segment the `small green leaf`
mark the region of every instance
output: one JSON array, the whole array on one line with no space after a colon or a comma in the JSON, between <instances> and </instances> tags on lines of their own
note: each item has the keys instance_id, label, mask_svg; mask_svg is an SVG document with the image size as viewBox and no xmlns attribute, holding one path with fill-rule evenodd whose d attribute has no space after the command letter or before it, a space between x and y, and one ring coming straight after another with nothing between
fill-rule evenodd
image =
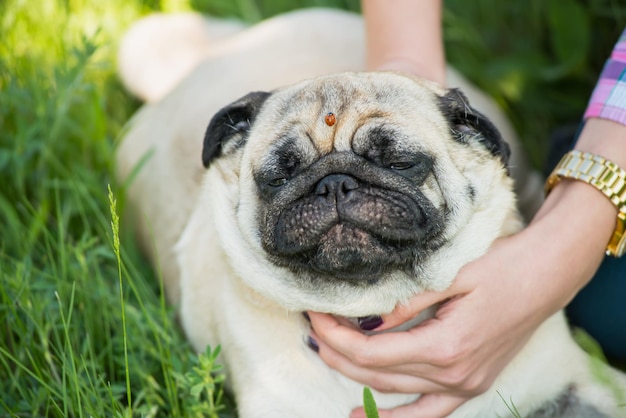
<instances>
[{"instance_id":1,"label":"small green leaf","mask_svg":"<svg viewBox=\"0 0 626 418\"><path fill-rule=\"evenodd\" d=\"M363 396L364 408L367 418L379 418L377 407L372 393L369 387L363 387Z\"/></svg>"},{"instance_id":2,"label":"small green leaf","mask_svg":"<svg viewBox=\"0 0 626 418\"><path fill-rule=\"evenodd\" d=\"M204 386L201 384L197 384L190 389L190 393L193 397L198 398L201 394L204 389Z\"/></svg>"}]
</instances>

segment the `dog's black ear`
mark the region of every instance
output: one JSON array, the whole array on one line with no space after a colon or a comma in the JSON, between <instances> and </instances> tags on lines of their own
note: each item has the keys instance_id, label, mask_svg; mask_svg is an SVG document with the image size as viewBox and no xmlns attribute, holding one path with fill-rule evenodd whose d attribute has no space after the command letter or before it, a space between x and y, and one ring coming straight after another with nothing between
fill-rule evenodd
<instances>
[{"instance_id":1,"label":"dog's black ear","mask_svg":"<svg viewBox=\"0 0 626 418\"><path fill-rule=\"evenodd\" d=\"M232 145L229 149L236 149L245 143L249 130L264 102L271 93L266 92L252 92L223 108L212 118L205 134L203 146L202 157L203 165L208 168L212 161L216 158L222 155L226 145L233 141Z\"/></svg>"},{"instance_id":2,"label":"dog's black ear","mask_svg":"<svg viewBox=\"0 0 626 418\"><path fill-rule=\"evenodd\" d=\"M495 125L485 116L470 106L466 97L459 89L450 89L445 95L440 98L440 109L448 121L454 138L459 141L465 143L469 143L476 140L489 150L492 154L500 159L507 168L510 155L510 147L504 140Z\"/></svg>"}]
</instances>

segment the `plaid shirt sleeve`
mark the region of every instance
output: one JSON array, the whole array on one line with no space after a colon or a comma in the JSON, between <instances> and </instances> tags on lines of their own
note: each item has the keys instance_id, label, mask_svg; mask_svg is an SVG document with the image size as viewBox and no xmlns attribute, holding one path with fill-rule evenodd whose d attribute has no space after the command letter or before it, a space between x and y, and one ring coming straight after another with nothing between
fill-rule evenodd
<instances>
[{"instance_id":1,"label":"plaid shirt sleeve","mask_svg":"<svg viewBox=\"0 0 626 418\"><path fill-rule=\"evenodd\" d=\"M593 118L599 118L608 119L626 125L626 30L624 30L613 51L611 57L607 61L590 99L588 106L584 115L584 119Z\"/></svg>"}]
</instances>

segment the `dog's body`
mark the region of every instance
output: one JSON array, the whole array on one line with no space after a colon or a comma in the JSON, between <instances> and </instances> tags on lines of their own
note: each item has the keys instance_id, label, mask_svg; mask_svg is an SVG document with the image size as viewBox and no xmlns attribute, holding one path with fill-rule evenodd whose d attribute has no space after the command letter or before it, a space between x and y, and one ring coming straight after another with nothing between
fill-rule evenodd
<instances>
[{"instance_id":1,"label":"dog's body","mask_svg":"<svg viewBox=\"0 0 626 418\"><path fill-rule=\"evenodd\" d=\"M312 310L353 317L385 313L424 289L442 290L449 286L461 266L483 254L494 239L516 232L521 226L511 179L507 173L508 148L491 122L470 107L461 93L392 73L344 73L363 69L363 30L358 17L334 11L306 11L274 19L191 53L198 65L189 75L174 74L183 81L163 99L144 108L135 118L117 154L121 178L128 178L141 163L128 195L138 212L138 235L164 278L168 300L180 306L180 316L189 339L198 350L220 344L241 417L346 417L361 401L362 386L329 369L306 345L308 326L300 312ZM487 393L464 404L452 417L510 416L505 400L510 400L523 416L612 417L621 415L611 391L593 382L586 355L572 341L561 313L546 321ZM500 131L513 135L497 110L481 95L450 72L450 85L462 84L472 103L498 120ZM380 407L387 408L413 401L418 395L375 394ZM136 64L122 60L123 73L134 91L156 101L158 97L133 83ZM171 38L165 19L157 32ZM122 52L132 57L137 45ZM526 196L529 207L537 203Z\"/></svg>"}]
</instances>

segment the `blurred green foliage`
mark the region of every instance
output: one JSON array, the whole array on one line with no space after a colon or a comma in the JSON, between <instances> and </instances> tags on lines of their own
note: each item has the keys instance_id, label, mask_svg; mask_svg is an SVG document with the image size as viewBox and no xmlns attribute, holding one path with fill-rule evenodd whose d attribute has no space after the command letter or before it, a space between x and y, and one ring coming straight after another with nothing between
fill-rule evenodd
<instances>
[{"instance_id":1,"label":"blurred green foliage","mask_svg":"<svg viewBox=\"0 0 626 418\"><path fill-rule=\"evenodd\" d=\"M615 43L626 25L626 4L617 0L531 0L508 2L477 0L468 8L468 2L460 0L447 0L445 18L446 48L449 60L467 76L496 99L512 119L535 165L541 167L545 157L550 136L554 129L579 122L599 74Z\"/></svg>"}]
</instances>

